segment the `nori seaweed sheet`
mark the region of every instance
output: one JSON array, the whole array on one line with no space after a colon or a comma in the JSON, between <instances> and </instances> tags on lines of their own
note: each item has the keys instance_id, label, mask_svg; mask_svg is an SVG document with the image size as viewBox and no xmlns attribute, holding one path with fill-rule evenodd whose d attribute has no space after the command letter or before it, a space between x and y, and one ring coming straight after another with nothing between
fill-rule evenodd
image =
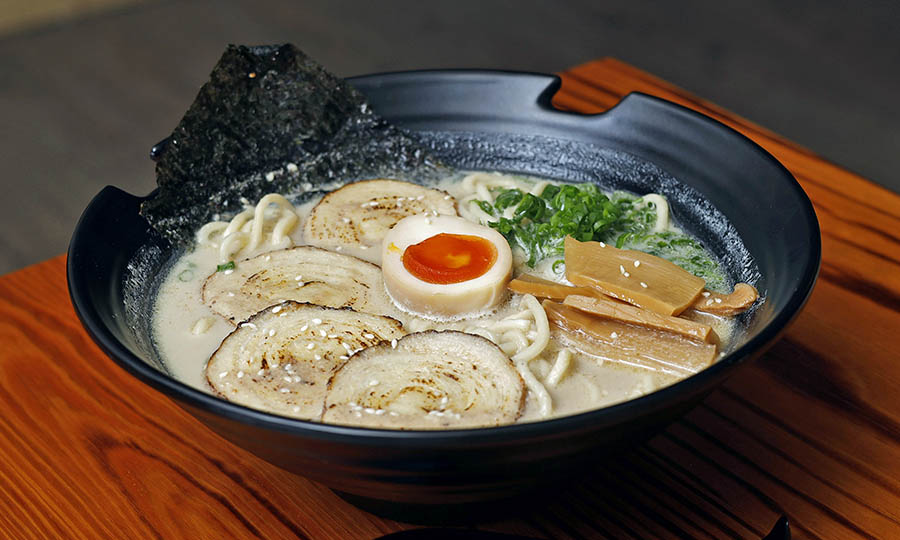
<instances>
[{"instance_id":1,"label":"nori seaweed sheet","mask_svg":"<svg viewBox=\"0 0 900 540\"><path fill-rule=\"evenodd\" d=\"M423 177L437 176L442 168L418 142L374 114L363 95L290 44L253 47L229 45L168 141L156 165L158 192L141 206L141 213L158 232L178 246L191 242L193 231L215 215L241 211L241 197L253 202L270 192L294 194L307 182L313 186L340 179L348 180L395 175Z\"/></svg>"}]
</instances>

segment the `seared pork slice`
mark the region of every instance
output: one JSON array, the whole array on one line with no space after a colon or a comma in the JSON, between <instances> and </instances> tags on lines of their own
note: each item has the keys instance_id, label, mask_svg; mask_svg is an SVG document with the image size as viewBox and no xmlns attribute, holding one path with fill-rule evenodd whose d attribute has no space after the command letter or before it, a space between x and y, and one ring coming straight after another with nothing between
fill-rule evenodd
<instances>
[{"instance_id":1,"label":"seared pork slice","mask_svg":"<svg viewBox=\"0 0 900 540\"><path fill-rule=\"evenodd\" d=\"M399 429L429 429L482 427L513 423L520 415L525 403L525 386L513 363L495 344L480 336L454 331L430 331L408 335L396 342L382 344L358 352L337 369L329 382L322 421L330 423Z\"/></svg>"},{"instance_id":2,"label":"seared pork slice","mask_svg":"<svg viewBox=\"0 0 900 540\"><path fill-rule=\"evenodd\" d=\"M382 239L399 220L412 215L427 213L432 214L457 215L456 201L446 192L403 181L384 179L375 179L349 184L324 196L311 212L304 226L304 239L308 244L328 249L342 251L380 265Z\"/></svg>"},{"instance_id":3,"label":"seared pork slice","mask_svg":"<svg viewBox=\"0 0 900 540\"><path fill-rule=\"evenodd\" d=\"M705 291L694 302L691 307L694 310L720 316L733 316L742 313L751 307L753 303L759 298L757 289L751 285L744 283L739 283L734 286L733 292L729 294L723 294Z\"/></svg>"},{"instance_id":4,"label":"seared pork slice","mask_svg":"<svg viewBox=\"0 0 900 540\"><path fill-rule=\"evenodd\" d=\"M206 380L217 394L239 404L288 416L318 420L321 415L327 383L334 369L354 352L382 341L400 338L404 333L399 322L388 317L361 313L348 309L335 309L290 301L266 309L242 323L226 337L207 363Z\"/></svg>"},{"instance_id":5,"label":"seared pork slice","mask_svg":"<svg viewBox=\"0 0 900 540\"><path fill-rule=\"evenodd\" d=\"M203 301L214 311L232 322L241 321L265 308L287 300L311 303L334 308L349 307L360 312L390 316L401 315L386 293L380 267L352 256L307 246L271 252L238 262L233 270L213 273L205 282L202 292Z\"/></svg>"}]
</instances>

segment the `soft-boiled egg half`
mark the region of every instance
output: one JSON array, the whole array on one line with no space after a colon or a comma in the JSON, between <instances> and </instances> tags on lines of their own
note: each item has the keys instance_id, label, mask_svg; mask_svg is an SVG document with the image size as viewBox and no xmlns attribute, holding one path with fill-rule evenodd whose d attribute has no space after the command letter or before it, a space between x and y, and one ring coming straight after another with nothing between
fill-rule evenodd
<instances>
[{"instance_id":1,"label":"soft-boiled egg half","mask_svg":"<svg viewBox=\"0 0 900 540\"><path fill-rule=\"evenodd\" d=\"M506 239L495 230L455 216L418 214L401 219L385 236L382 246L382 271L387 290L397 304L409 312L431 318L457 318L489 310L501 302L505 296L505 288L511 276L512 254Z\"/></svg>"}]
</instances>

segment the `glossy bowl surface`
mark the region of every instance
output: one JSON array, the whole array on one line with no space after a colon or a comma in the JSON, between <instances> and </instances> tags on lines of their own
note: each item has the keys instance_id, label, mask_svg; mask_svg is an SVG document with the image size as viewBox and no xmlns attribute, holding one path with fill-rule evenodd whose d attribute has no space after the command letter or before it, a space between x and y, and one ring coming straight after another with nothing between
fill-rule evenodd
<instances>
[{"instance_id":1,"label":"glossy bowl surface","mask_svg":"<svg viewBox=\"0 0 900 540\"><path fill-rule=\"evenodd\" d=\"M132 375L170 397L226 439L279 466L355 497L419 505L480 502L513 496L544 482L555 482L596 462L599 454L619 450L659 431L774 341L803 306L814 285L820 261L820 235L812 205L792 176L765 151L738 133L695 112L644 94L630 94L611 110L599 115L582 115L558 111L549 104L560 83L556 76L492 71L423 71L373 75L351 79L383 117L418 134L443 160L461 168L495 169L597 183L637 191L661 191L669 196L677 219L725 258L729 270L740 279L753 279L767 301L744 321L740 343L713 367L669 387L618 405L558 419L486 429L426 432L386 431L320 424L277 416L230 403L187 386L167 375L149 345L149 296L172 251L137 213L143 199L108 186L93 199L79 221L70 245L67 271L72 302L88 333L109 356Z\"/></svg>"}]
</instances>

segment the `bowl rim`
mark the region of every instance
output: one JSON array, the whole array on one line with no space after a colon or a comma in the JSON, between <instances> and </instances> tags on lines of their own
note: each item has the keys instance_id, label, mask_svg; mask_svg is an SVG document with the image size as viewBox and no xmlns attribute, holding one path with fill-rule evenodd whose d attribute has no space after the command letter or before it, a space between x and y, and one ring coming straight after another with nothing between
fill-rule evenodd
<instances>
[{"instance_id":1,"label":"bowl rim","mask_svg":"<svg viewBox=\"0 0 900 540\"><path fill-rule=\"evenodd\" d=\"M821 233L812 203L792 174L775 158L752 140L734 129L698 112L660 98L633 91L624 97L611 109L597 114L582 114L564 110L559 113L590 118L608 114L627 100L641 99L669 108L673 111L734 137L736 142L752 147L781 171L783 178L797 193L801 212L812 233L809 257L804 262L798 286L770 322L744 343L709 367L675 383L640 397L596 409L550 419L491 427L439 430L395 430L327 424L283 416L234 403L190 386L156 369L133 353L118 339L104 322L87 291L86 278L79 270L79 231L106 199L128 197L135 205L153 196L156 190L143 197L136 197L109 185L93 199L80 218L70 243L67 262L67 278L70 296L77 315L94 342L115 362L138 379L182 404L242 423L312 439L351 442L358 444L415 446L482 445L500 442L511 443L524 439L534 440L536 436L558 436L612 426L671 406L680 397L696 395L709 389L735 367L759 355L779 337L802 309L812 292L821 264ZM529 72L476 69L439 69L377 73L348 78L347 82L376 82L380 79L429 75L438 77L483 76L507 79L512 78L544 79L547 104L560 85L562 80L557 76Z\"/></svg>"}]
</instances>

